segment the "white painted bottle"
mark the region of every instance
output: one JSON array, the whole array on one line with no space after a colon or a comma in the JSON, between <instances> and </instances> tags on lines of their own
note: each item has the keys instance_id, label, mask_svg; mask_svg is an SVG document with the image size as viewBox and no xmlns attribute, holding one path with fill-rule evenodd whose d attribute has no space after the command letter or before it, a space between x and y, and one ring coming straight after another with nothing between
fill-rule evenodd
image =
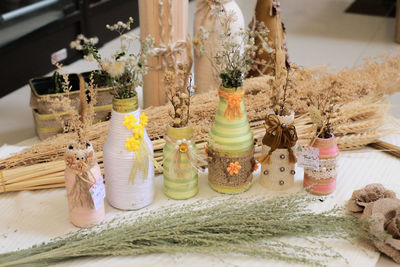
<instances>
[{"instance_id":1,"label":"white painted bottle","mask_svg":"<svg viewBox=\"0 0 400 267\"><path fill-rule=\"evenodd\" d=\"M125 116L133 115L139 124L141 112L138 106L138 99L136 95L135 97L128 99L114 99L112 112L109 126L107 139L104 145L103 152L103 157L105 173L106 187L106 192L108 201L113 207L124 210L138 210L151 204L154 198L154 170L153 163L149 158L147 166L140 166L142 169L147 168L146 172L139 170L133 178L133 184L130 180L130 176L132 169L138 162L134 151L130 151L125 147L126 139L132 137L132 130L128 130L123 124ZM153 156L153 145L147 134L145 129L142 141L147 146L147 150Z\"/></svg>"}]
</instances>

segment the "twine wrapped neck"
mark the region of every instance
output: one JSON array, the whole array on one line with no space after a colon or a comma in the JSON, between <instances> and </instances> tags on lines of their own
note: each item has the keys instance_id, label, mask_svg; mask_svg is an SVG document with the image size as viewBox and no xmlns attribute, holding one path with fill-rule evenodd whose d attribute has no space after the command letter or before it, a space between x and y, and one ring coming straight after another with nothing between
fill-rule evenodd
<instances>
[{"instance_id":1,"label":"twine wrapped neck","mask_svg":"<svg viewBox=\"0 0 400 267\"><path fill-rule=\"evenodd\" d=\"M263 144L270 146L270 149L267 155L259 156L258 161L262 164L271 164L271 154L278 148L286 148L289 153L289 162L294 163L297 161L292 148L296 143L298 139L295 127L293 123L288 125L281 123L279 117L274 114L268 114L265 124L266 129L266 133L263 139Z\"/></svg>"},{"instance_id":2,"label":"twine wrapped neck","mask_svg":"<svg viewBox=\"0 0 400 267\"><path fill-rule=\"evenodd\" d=\"M233 93L225 91L220 88L219 89L218 94L221 98L225 99L227 103L227 107L223 115L227 118L231 120L236 118L237 117L242 117L243 115L241 111L241 107L240 105L242 101L242 98L244 94L244 90L241 90L243 91L235 93L234 91Z\"/></svg>"}]
</instances>

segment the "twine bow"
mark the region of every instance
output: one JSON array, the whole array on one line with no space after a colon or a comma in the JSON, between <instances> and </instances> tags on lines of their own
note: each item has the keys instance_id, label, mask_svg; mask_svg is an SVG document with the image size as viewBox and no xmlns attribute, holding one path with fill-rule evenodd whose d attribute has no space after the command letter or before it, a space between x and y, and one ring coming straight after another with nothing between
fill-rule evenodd
<instances>
[{"instance_id":1,"label":"twine bow","mask_svg":"<svg viewBox=\"0 0 400 267\"><path fill-rule=\"evenodd\" d=\"M72 171L76 176L84 182L89 184L93 184L97 181L94 175L91 170L91 169L94 165L96 161L95 157L93 152L89 152L91 153L86 154L83 159L77 160L73 154L66 154L65 158L66 162L66 164ZM94 182L87 180L91 178L89 178L89 173L92 178L93 178ZM84 176L88 176L88 179L84 178Z\"/></svg>"},{"instance_id":2,"label":"twine bow","mask_svg":"<svg viewBox=\"0 0 400 267\"><path fill-rule=\"evenodd\" d=\"M278 116L274 114L267 115L267 118L265 124L266 129L266 133L263 139L263 143L271 147L267 155L260 156L256 159L262 164L271 164L271 154L278 148L286 148L289 153L289 162L294 163L297 161L292 148L296 143L298 139L295 127L293 123L288 125L281 123ZM272 139L272 143L267 141Z\"/></svg>"},{"instance_id":3,"label":"twine bow","mask_svg":"<svg viewBox=\"0 0 400 267\"><path fill-rule=\"evenodd\" d=\"M182 169L180 164L181 162L182 157L186 157L187 162L189 162L192 166L194 168L198 171L199 169L199 162L203 163L207 163L205 161L198 156L193 146L192 145L192 141L190 140L183 139L175 140L171 138L167 135L165 138L167 142L173 144L175 150L173 153L173 157L169 164L168 169L170 173L171 173L174 168L174 166L176 166L177 174L179 178L183 178L183 174Z\"/></svg>"},{"instance_id":4,"label":"twine bow","mask_svg":"<svg viewBox=\"0 0 400 267\"><path fill-rule=\"evenodd\" d=\"M154 55L158 57L161 63L161 65L153 68L158 70L163 69L167 69L172 67L176 70L177 64L175 64L176 60L176 56L181 53L183 49L185 49L186 45L186 41L184 40L179 40L181 41L172 42L168 42L168 44L162 43L160 43L158 47L154 49Z\"/></svg>"},{"instance_id":5,"label":"twine bow","mask_svg":"<svg viewBox=\"0 0 400 267\"><path fill-rule=\"evenodd\" d=\"M227 101L227 108L223 114L226 118L230 119L234 119L237 117L242 117L243 115L241 111L241 106L240 106L242 99L243 94L244 96L244 91L243 91L236 93L232 93L226 92L220 89L219 88L218 95Z\"/></svg>"}]
</instances>

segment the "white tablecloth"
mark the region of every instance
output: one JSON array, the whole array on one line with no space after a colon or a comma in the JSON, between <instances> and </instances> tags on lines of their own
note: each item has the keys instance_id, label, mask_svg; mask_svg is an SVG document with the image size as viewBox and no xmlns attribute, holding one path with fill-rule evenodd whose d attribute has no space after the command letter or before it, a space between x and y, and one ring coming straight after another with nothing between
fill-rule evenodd
<instances>
[{"instance_id":1,"label":"white tablecloth","mask_svg":"<svg viewBox=\"0 0 400 267\"><path fill-rule=\"evenodd\" d=\"M28 247L33 245L67 233L77 229L69 222L65 188L64 189L45 190L0 194L0 253ZM367 153L342 153L339 159L339 173L336 191L325 201L318 204L318 210L322 211L330 208L337 204L343 205L350 197L353 191L370 183L380 183L395 191L400 197L400 159L391 156L381 152L369 152ZM248 266L288 266L286 263L251 258L242 256L217 257L181 254L177 255L156 254L136 257L112 257L76 260L58 265L63 266L77 265L82 266L210 266L232 265ZM350 266L360 266L364 267L375 266L379 259L380 254L372 249L363 249L343 241L332 241L327 244L332 246L346 258ZM211 199L222 195L211 190L207 183L207 173L200 174L199 181L200 192L196 197L188 201L194 201L200 199ZM156 194L153 204L146 209L153 209L171 203L183 203L179 201L167 199L162 192L162 176L158 175L156 179ZM250 190L240 196L247 196L260 194L270 196L276 195L278 193L269 191L260 186L258 182L258 173L256 173L254 183ZM135 211L126 212L115 209L106 204L107 220L119 215L130 213L135 215ZM302 169L297 169L295 186L288 193L302 190ZM0 150L0 158L22 149L17 146L2 146ZM392 144L400 145L400 135L393 135L384 139ZM379 262L378 266L397 266L388 259L384 259ZM329 263L332 266L344 266L343 261ZM28 145L33 142L31 140L22 144Z\"/></svg>"}]
</instances>

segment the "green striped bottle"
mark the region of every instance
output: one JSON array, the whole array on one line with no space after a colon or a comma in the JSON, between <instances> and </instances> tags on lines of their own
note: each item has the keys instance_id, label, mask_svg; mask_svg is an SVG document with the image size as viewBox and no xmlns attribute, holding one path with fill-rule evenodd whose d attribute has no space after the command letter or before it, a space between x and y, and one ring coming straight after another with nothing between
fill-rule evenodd
<instances>
[{"instance_id":1,"label":"green striped bottle","mask_svg":"<svg viewBox=\"0 0 400 267\"><path fill-rule=\"evenodd\" d=\"M208 153L209 185L216 191L222 193L235 194L243 192L249 189L252 183L255 162L254 157L254 145L253 136L251 131L242 99L243 92L243 88L221 88L219 92L220 100L215 118L209 133L209 137L207 153ZM237 111L232 117L232 109L231 104L236 102Z\"/></svg>"},{"instance_id":2,"label":"green striped bottle","mask_svg":"<svg viewBox=\"0 0 400 267\"><path fill-rule=\"evenodd\" d=\"M191 198L197 194L198 190L198 174L196 166L196 148L195 143L191 141L193 134L193 128L190 126L182 128L175 128L167 125L167 132L166 143L163 150L163 155L164 161L163 165L164 173L164 193L170 198L179 200Z\"/></svg>"}]
</instances>

